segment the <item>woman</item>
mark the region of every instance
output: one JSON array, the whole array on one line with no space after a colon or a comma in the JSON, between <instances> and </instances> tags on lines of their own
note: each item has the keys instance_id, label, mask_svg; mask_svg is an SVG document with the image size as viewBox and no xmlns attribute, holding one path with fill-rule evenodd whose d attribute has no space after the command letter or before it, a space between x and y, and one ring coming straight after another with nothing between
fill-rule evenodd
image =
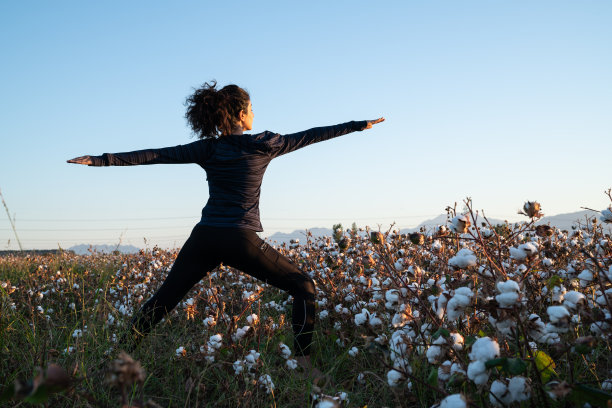
<instances>
[{"instance_id":1,"label":"woman","mask_svg":"<svg viewBox=\"0 0 612 408\"><path fill-rule=\"evenodd\" d=\"M315 317L315 288L313 280L288 259L259 238L256 232L263 231L259 217L259 201L262 179L267 166L273 158L308 145L352 132L371 128L385 119L345 123L333 126L316 128L288 135L281 135L267 131L259 134L244 134L251 129L254 116L249 94L237 85L230 85L218 90L214 81L196 90L186 101L186 117L193 131L201 139L186 145L121 153L77 157L67 162L92 166L120 166L165 163L196 163L206 171L209 188L209 199L202 211L202 217L180 251L166 279L157 291L132 318L130 339L123 339L123 344L129 350L133 349L155 324L174 308L193 286L220 263L231 266L291 294L293 298L292 323L296 359L309 372L320 376L319 371L312 367L309 356Z\"/></svg>"}]
</instances>

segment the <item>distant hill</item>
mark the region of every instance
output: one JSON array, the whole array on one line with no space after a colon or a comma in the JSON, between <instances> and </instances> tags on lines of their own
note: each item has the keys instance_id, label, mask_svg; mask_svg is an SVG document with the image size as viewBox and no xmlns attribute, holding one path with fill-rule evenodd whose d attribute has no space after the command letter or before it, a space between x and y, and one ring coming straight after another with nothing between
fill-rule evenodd
<instances>
[{"instance_id":1,"label":"distant hill","mask_svg":"<svg viewBox=\"0 0 612 408\"><path fill-rule=\"evenodd\" d=\"M121 245L117 247L117 245L110 245L106 244L102 245L93 245L81 244L79 245L73 246L67 249L81 255L85 255L89 254L93 252L104 253L110 253L116 250L122 253L128 254L133 253L137 253L141 249L131 245Z\"/></svg>"},{"instance_id":2,"label":"distant hill","mask_svg":"<svg viewBox=\"0 0 612 408\"><path fill-rule=\"evenodd\" d=\"M303 229L299 230L295 230L291 233L287 233L277 232L273 234L266 238L266 240L272 243L276 242L280 244L281 243L288 243L292 240L297 239L302 243L306 241L306 230ZM328 236L332 235L332 228L312 228L307 230L312 234L313 238Z\"/></svg>"}]
</instances>

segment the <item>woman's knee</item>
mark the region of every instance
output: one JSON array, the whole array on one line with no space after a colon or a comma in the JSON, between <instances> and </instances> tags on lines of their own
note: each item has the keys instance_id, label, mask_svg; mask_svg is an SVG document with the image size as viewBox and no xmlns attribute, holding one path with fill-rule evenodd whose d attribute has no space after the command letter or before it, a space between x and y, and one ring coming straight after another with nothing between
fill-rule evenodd
<instances>
[{"instance_id":1,"label":"woman's knee","mask_svg":"<svg viewBox=\"0 0 612 408\"><path fill-rule=\"evenodd\" d=\"M316 291L314 281L310 277L305 274L301 273L295 280L295 287L292 294L294 296L300 296L309 299L314 299Z\"/></svg>"}]
</instances>

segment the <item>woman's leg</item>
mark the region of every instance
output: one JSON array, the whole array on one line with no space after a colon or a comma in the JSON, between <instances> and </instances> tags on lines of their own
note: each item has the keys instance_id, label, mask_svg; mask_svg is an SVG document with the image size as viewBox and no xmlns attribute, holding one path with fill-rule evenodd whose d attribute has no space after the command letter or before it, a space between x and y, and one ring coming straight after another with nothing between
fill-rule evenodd
<instances>
[{"instance_id":1,"label":"woman's leg","mask_svg":"<svg viewBox=\"0 0 612 408\"><path fill-rule=\"evenodd\" d=\"M310 348L315 320L315 286L313 280L288 259L258 237L254 231L246 230L236 230L237 237L233 240L236 244L232 251L225 252L223 262L269 284L288 292L293 297L292 324L294 335L295 356L306 356L310 354Z\"/></svg>"},{"instance_id":2,"label":"woman's leg","mask_svg":"<svg viewBox=\"0 0 612 408\"><path fill-rule=\"evenodd\" d=\"M132 317L130 331L126 338L122 339L121 344L130 352L138 345L144 336L150 332L155 325L179 303L193 286L203 278L206 274L220 263L218 252L211 247L210 242L212 238L207 232L206 227L196 226L180 251L167 277L155 294Z\"/></svg>"}]
</instances>

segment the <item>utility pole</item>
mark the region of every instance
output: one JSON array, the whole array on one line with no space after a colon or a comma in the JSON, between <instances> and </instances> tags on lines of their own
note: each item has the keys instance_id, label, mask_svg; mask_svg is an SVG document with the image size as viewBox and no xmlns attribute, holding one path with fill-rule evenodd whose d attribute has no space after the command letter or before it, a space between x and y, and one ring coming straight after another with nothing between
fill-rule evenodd
<instances>
[{"instance_id":1,"label":"utility pole","mask_svg":"<svg viewBox=\"0 0 612 408\"><path fill-rule=\"evenodd\" d=\"M11 218L9 210L7 205L0 190L0 198L5 209L10 222L16 238L19 246L20 251L23 251L23 249L17 233L16 228L14 222L15 221Z\"/></svg>"}]
</instances>

